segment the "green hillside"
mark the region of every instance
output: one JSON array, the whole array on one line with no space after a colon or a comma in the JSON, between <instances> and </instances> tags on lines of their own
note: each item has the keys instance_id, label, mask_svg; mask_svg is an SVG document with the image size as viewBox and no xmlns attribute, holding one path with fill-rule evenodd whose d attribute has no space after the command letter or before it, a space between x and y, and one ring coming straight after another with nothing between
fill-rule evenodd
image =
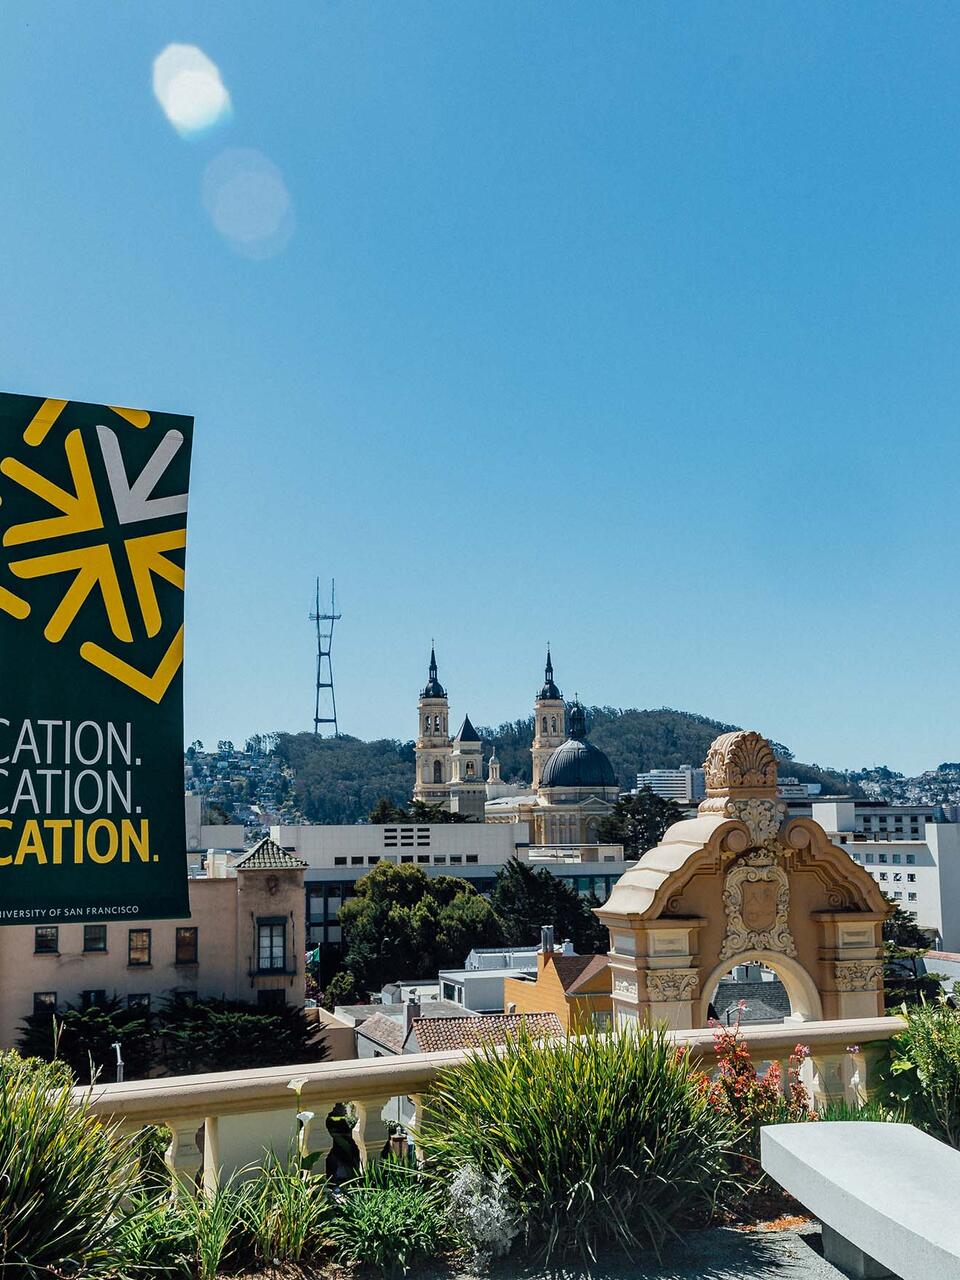
<instances>
[{"instance_id":1,"label":"green hillside","mask_svg":"<svg viewBox=\"0 0 960 1280\"><path fill-rule=\"evenodd\" d=\"M414 744L387 739L368 742L345 736L338 739L316 739L311 733L277 735L277 752L293 772L297 805L307 822L350 823L364 820L381 795L401 806L409 801L414 783ZM643 710L593 707L587 711L591 740L608 754L623 789L632 787L637 772L653 767L678 767L684 764L701 765L712 740L719 734L739 727L673 709ZM533 718L480 729L486 758L495 744L504 781L529 782ZM782 759L781 774L821 784L825 793L860 794L859 789L838 773L797 762L785 746L773 744Z\"/></svg>"}]
</instances>

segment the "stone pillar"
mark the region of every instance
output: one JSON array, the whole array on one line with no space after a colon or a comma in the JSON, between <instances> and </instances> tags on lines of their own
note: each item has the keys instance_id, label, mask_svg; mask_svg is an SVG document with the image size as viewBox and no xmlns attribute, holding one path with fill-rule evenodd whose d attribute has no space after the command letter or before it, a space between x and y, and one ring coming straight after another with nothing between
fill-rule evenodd
<instances>
[{"instance_id":1,"label":"stone pillar","mask_svg":"<svg viewBox=\"0 0 960 1280\"><path fill-rule=\"evenodd\" d=\"M644 921L637 919L618 920L611 928L611 949L609 957L611 972L611 990L615 1025L622 1026L645 1021L664 1022L672 1029L688 1029L698 1026L700 997L697 948L697 932L705 922L701 918L679 917Z\"/></svg>"}]
</instances>

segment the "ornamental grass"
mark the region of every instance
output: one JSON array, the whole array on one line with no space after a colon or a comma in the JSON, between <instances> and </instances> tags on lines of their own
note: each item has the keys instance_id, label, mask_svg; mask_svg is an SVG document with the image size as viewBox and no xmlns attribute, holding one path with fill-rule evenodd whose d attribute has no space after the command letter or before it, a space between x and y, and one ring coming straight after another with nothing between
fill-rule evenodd
<instances>
[{"instance_id":1,"label":"ornamental grass","mask_svg":"<svg viewBox=\"0 0 960 1280\"><path fill-rule=\"evenodd\" d=\"M84 1276L112 1273L120 1204L136 1185L138 1148L133 1140L120 1138L114 1130L95 1121L71 1097L72 1079L60 1063L47 1063L8 1053L0 1054L0 1275L7 1280L20 1280L83 1272Z\"/></svg>"},{"instance_id":2,"label":"ornamental grass","mask_svg":"<svg viewBox=\"0 0 960 1280\"><path fill-rule=\"evenodd\" d=\"M547 1258L573 1249L592 1261L604 1247L658 1250L682 1223L709 1218L718 1192L728 1175L726 1154L736 1143L736 1125L729 1113L710 1104L701 1075L658 1028L643 1028L632 1034L597 1033L561 1040L537 1041L523 1031L499 1049L489 1045L474 1052L464 1064L444 1070L428 1098L418 1137L430 1170L450 1178L468 1164L488 1179L502 1174L530 1245Z\"/></svg>"}]
</instances>

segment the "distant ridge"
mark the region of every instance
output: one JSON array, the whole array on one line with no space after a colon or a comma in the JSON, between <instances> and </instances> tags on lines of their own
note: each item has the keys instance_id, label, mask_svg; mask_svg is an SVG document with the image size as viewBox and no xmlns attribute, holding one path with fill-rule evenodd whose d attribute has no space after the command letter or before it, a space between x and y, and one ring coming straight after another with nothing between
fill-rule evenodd
<instances>
[{"instance_id":1,"label":"distant ridge","mask_svg":"<svg viewBox=\"0 0 960 1280\"><path fill-rule=\"evenodd\" d=\"M326 823L352 823L364 820L382 795L397 804L408 804L414 784L413 743L387 739L368 742L346 736L335 739L317 739L312 733L277 734L277 752L293 772L297 806L307 821ZM698 714L667 708L648 710L593 707L586 710L591 740L609 756L623 789L634 786L636 773L655 767L700 766L714 737L741 726L726 724ZM495 744L504 781L529 781L533 721L530 717L493 727L478 727L486 758ZM781 759L780 774L821 785L824 793L862 795L860 788L840 773L795 761L785 745L773 744Z\"/></svg>"}]
</instances>

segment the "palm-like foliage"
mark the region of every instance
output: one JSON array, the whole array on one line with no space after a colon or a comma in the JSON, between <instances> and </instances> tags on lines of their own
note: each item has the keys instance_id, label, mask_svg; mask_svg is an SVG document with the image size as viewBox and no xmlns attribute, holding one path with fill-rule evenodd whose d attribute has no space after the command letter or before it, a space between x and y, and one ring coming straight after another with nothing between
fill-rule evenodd
<instances>
[{"instance_id":1,"label":"palm-like foliage","mask_svg":"<svg viewBox=\"0 0 960 1280\"><path fill-rule=\"evenodd\" d=\"M659 1246L682 1218L708 1211L727 1175L725 1156L735 1139L733 1120L708 1103L701 1076L658 1029L643 1029L635 1034L597 1034L560 1041L538 1042L522 1033L501 1049L485 1047L459 1066L444 1071L429 1098L418 1139L432 1168L449 1176L468 1163L489 1178L503 1171L531 1243L540 1244L547 1256L574 1247L591 1259L605 1244L630 1249Z\"/></svg>"},{"instance_id":2,"label":"palm-like foliage","mask_svg":"<svg viewBox=\"0 0 960 1280\"><path fill-rule=\"evenodd\" d=\"M86 1109L72 1101L71 1084L60 1064L41 1063L12 1053L0 1055L0 1275L7 1277L45 1277L83 1270L86 1275L102 1274L109 1269L117 1230L118 1206L133 1187L137 1170L136 1149L132 1140L121 1139L113 1130L92 1120Z\"/></svg>"}]
</instances>

